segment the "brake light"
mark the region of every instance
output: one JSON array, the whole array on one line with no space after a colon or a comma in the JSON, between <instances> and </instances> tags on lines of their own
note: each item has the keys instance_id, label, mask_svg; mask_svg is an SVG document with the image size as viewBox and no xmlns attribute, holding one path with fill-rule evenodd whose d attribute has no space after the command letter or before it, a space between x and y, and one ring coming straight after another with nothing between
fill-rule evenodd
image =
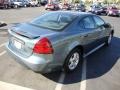
<instances>
[{"instance_id":1,"label":"brake light","mask_svg":"<svg viewBox=\"0 0 120 90\"><path fill-rule=\"evenodd\" d=\"M51 43L48 39L49 38L43 38L37 42L34 47L33 50L34 53L43 54L52 54L53 53L53 49Z\"/></svg>"}]
</instances>

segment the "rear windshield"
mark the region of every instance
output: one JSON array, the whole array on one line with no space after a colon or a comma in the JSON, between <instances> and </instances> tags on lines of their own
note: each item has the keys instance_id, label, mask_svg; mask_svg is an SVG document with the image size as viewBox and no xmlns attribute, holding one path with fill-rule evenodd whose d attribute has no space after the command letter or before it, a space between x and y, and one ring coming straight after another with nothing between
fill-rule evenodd
<instances>
[{"instance_id":1,"label":"rear windshield","mask_svg":"<svg viewBox=\"0 0 120 90\"><path fill-rule=\"evenodd\" d=\"M62 29L72 22L76 17L76 15L65 13L67 14L61 13L47 13L37 18L30 22L30 23L43 28L46 28L58 31Z\"/></svg>"}]
</instances>

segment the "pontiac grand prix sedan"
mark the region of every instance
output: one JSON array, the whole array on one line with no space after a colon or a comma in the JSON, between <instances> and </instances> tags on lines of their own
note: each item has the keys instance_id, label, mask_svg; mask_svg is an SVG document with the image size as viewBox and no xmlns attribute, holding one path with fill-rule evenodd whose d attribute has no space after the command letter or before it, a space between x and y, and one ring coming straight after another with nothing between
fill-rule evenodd
<instances>
[{"instance_id":1,"label":"pontiac grand prix sedan","mask_svg":"<svg viewBox=\"0 0 120 90\"><path fill-rule=\"evenodd\" d=\"M111 42L112 37L114 32L112 26L104 21L103 19L98 16L88 13L77 12L67 11L58 11L54 12L51 12L44 14L37 18L27 23L18 24L7 31L9 31L9 40L6 46L8 51L12 57L13 56L15 58L17 62L21 63L23 65L28 67L34 71L43 73L47 73L55 70L62 69L66 72L71 72L75 70L80 64L78 64L82 61L82 57L86 57L87 56L104 45L108 46Z\"/></svg>"}]
</instances>

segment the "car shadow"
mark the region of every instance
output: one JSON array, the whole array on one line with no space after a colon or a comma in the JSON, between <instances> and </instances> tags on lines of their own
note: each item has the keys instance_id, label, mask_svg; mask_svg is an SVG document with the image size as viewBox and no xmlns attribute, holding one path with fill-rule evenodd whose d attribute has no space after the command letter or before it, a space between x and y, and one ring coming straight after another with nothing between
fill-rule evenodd
<instances>
[{"instance_id":1,"label":"car shadow","mask_svg":"<svg viewBox=\"0 0 120 90\"><path fill-rule=\"evenodd\" d=\"M120 57L120 49L119 51L120 45L120 38L114 37L110 46L109 47L105 47L105 46L99 50L97 51L95 52L97 53L91 54L91 55L87 57L87 79L96 78L101 76L105 74L112 69L112 67L116 64Z\"/></svg>"},{"instance_id":2,"label":"car shadow","mask_svg":"<svg viewBox=\"0 0 120 90\"><path fill-rule=\"evenodd\" d=\"M108 47L105 46L100 49L94 53L90 55L86 58L87 62L87 66L86 79L98 78L98 77L102 76L111 70L113 67L117 62L120 57L120 49L119 51L120 45L120 38L117 37L113 37L113 39L111 45ZM77 70L71 73L65 75L65 78L63 84L71 84L81 82L82 68L82 64ZM45 77L49 79L55 81L53 82L58 82L61 72L53 72L51 73L45 74L41 74Z\"/></svg>"}]
</instances>

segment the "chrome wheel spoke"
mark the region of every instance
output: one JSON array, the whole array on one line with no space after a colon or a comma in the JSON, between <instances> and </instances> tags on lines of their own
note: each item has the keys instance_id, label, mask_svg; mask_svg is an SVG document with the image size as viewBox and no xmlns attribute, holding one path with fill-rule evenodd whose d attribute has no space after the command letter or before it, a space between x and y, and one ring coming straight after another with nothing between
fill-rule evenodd
<instances>
[{"instance_id":1,"label":"chrome wheel spoke","mask_svg":"<svg viewBox=\"0 0 120 90\"><path fill-rule=\"evenodd\" d=\"M70 59L69 62L68 66L70 70L72 70L76 68L79 62L79 52L78 54L77 52L73 54Z\"/></svg>"}]
</instances>

